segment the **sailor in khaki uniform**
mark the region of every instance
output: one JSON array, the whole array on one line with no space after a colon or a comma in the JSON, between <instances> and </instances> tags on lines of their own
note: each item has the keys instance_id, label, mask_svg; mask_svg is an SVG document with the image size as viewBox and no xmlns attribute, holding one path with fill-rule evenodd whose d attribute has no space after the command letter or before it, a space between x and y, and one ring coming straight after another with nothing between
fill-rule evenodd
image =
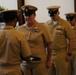
<instances>
[{"instance_id":1,"label":"sailor in khaki uniform","mask_svg":"<svg viewBox=\"0 0 76 75\"><path fill-rule=\"evenodd\" d=\"M52 67L51 66L51 46L52 38L49 30L47 26L44 25L39 23L35 20L36 14L36 12L34 12L38 9L34 6L30 5L24 5L26 6L22 6L23 13L25 20L26 23L25 24L20 26L18 29L20 31L25 34L27 40L30 46L32 54L40 58L42 60L39 62L27 63L23 63L22 66L23 72L24 70L24 75L27 75L25 74L30 75L31 75L31 70L32 72L32 74L35 75L48 75L48 68Z\"/></svg>"},{"instance_id":2,"label":"sailor in khaki uniform","mask_svg":"<svg viewBox=\"0 0 76 75\"><path fill-rule=\"evenodd\" d=\"M73 30L74 30L75 34L74 46L73 50L73 54L72 63L71 62L72 66L72 75L76 75L76 18L75 20L76 16L76 13L74 12L69 12L71 13L67 13L65 14L67 21L69 21L71 25Z\"/></svg>"},{"instance_id":3,"label":"sailor in khaki uniform","mask_svg":"<svg viewBox=\"0 0 76 75\"><path fill-rule=\"evenodd\" d=\"M0 13L1 15L2 13L2 17L6 25L1 31L0 29L0 75L22 75L21 66L20 65L22 61L23 60L27 60L31 54L31 51L29 46L26 40L25 41L25 36L20 32L18 31L14 28L16 25L18 17L18 12L20 11L16 10L6 10L1 12Z\"/></svg>"},{"instance_id":4,"label":"sailor in khaki uniform","mask_svg":"<svg viewBox=\"0 0 76 75\"><path fill-rule=\"evenodd\" d=\"M47 6L49 17L52 19L50 20L45 23L48 27L49 28L51 33L52 33L53 40L52 45L52 60L53 66L51 70L52 75L54 75L54 73L57 73L55 75L68 75L68 64L71 58L73 46L74 33L71 27L70 23L63 19L59 17L59 10L60 6L49 6L48 8ZM67 39L68 41L68 46L67 43Z\"/></svg>"}]
</instances>

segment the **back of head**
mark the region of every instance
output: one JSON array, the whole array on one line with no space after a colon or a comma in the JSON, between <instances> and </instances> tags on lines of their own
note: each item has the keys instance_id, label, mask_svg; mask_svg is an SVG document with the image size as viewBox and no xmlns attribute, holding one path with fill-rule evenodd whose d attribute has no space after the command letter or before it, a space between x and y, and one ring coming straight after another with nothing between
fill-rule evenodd
<instances>
[{"instance_id":1,"label":"back of head","mask_svg":"<svg viewBox=\"0 0 76 75\"><path fill-rule=\"evenodd\" d=\"M23 10L23 15L28 16L29 16L35 13L35 11L39 10L37 9L38 8L32 5L25 5L20 8Z\"/></svg>"},{"instance_id":2,"label":"back of head","mask_svg":"<svg viewBox=\"0 0 76 75\"><path fill-rule=\"evenodd\" d=\"M47 6L48 13L50 17L54 16L58 11L60 7L61 6L49 6L48 8Z\"/></svg>"},{"instance_id":3,"label":"back of head","mask_svg":"<svg viewBox=\"0 0 76 75\"><path fill-rule=\"evenodd\" d=\"M3 22L8 22L13 20L13 19L17 18L18 21L18 10L5 10L1 12L3 20L5 21Z\"/></svg>"},{"instance_id":4,"label":"back of head","mask_svg":"<svg viewBox=\"0 0 76 75\"><path fill-rule=\"evenodd\" d=\"M71 13L67 13L65 14L67 21L72 21L74 17L75 18L76 17L76 13L74 12L69 12Z\"/></svg>"}]
</instances>

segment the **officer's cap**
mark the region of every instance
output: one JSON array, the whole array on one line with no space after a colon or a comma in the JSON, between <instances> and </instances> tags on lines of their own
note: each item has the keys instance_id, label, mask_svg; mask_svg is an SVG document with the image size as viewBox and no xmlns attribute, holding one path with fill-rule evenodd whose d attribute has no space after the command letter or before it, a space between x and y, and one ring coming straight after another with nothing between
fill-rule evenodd
<instances>
[{"instance_id":1,"label":"officer's cap","mask_svg":"<svg viewBox=\"0 0 76 75\"><path fill-rule=\"evenodd\" d=\"M57 12L60 7L61 6L51 6L47 7L49 15L50 16L54 16Z\"/></svg>"},{"instance_id":2,"label":"officer's cap","mask_svg":"<svg viewBox=\"0 0 76 75\"><path fill-rule=\"evenodd\" d=\"M65 15L67 20L70 21L76 16L76 13L74 12L72 13L66 13Z\"/></svg>"},{"instance_id":3,"label":"officer's cap","mask_svg":"<svg viewBox=\"0 0 76 75\"><path fill-rule=\"evenodd\" d=\"M20 8L23 10L23 15L28 16L32 15L34 13L36 13L34 12L38 10L37 7L36 7L32 5L25 5Z\"/></svg>"},{"instance_id":4,"label":"officer's cap","mask_svg":"<svg viewBox=\"0 0 76 75\"><path fill-rule=\"evenodd\" d=\"M2 15L3 20L6 22L13 20L15 18L17 18L18 20L19 10L5 10L0 12Z\"/></svg>"},{"instance_id":5,"label":"officer's cap","mask_svg":"<svg viewBox=\"0 0 76 75\"><path fill-rule=\"evenodd\" d=\"M30 58L30 63L40 63L41 62L41 58L40 58L36 56L31 55Z\"/></svg>"}]
</instances>

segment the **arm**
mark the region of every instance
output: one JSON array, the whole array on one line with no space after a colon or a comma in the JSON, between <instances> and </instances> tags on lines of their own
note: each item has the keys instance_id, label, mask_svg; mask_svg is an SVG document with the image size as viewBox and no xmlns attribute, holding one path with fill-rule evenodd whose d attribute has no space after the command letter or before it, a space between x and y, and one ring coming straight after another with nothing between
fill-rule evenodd
<instances>
[{"instance_id":1,"label":"arm","mask_svg":"<svg viewBox=\"0 0 76 75\"><path fill-rule=\"evenodd\" d=\"M52 49L51 44L50 42L47 46L47 55L48 53L47 60L47 68L50 68L52 66L52 62L51 58L52 54Z\"/></svg>"},{"instance_id":2,"label":"arm","mask_svg":"<svg viewBox=\"0 0 76 75\"><path fill-rule=\"evenodd\" d=\"M69 61L71 59L73 48L74 43L73 39L68 39L69 43L68 42L68 47L67 54L66 61Z\"/></svg>"},{"instance_id":3,"label":"arm","mask_svg":"<svg viewBox=\"0 0 76 75\"><path fill-rule=\"evenodd\" d=\"M68 48L68 54L72 53L74 43L73 39L69 39Z\"/></svg>"}]
</instances>

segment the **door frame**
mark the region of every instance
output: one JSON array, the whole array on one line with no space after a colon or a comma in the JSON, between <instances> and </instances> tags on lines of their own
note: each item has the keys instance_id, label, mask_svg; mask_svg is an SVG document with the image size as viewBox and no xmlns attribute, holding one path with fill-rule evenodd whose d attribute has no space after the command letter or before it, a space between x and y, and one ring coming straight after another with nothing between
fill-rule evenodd
<instances>
[{"instance_id":1,"label":"door frame","mask_svg":"<svg viewBox=\"0 0 76 75\"><path fill-rule=\"evenodd\" d=\"M76 0L74 0L74 9L76 13Z\"/></svg>"},{"instance_id":2,"label":"door frame","mask_svg":"<svg viewBox=\"0 0 76 75\"><path fill-rule=\"evenodd\" d=\"M21 6L25 5L24 4L24 0L17 0L18 11L19 10L20 10L19 17L19 25L20 25L24 24L24 20L21 8Z\"/></svg>"}]
</instances>

